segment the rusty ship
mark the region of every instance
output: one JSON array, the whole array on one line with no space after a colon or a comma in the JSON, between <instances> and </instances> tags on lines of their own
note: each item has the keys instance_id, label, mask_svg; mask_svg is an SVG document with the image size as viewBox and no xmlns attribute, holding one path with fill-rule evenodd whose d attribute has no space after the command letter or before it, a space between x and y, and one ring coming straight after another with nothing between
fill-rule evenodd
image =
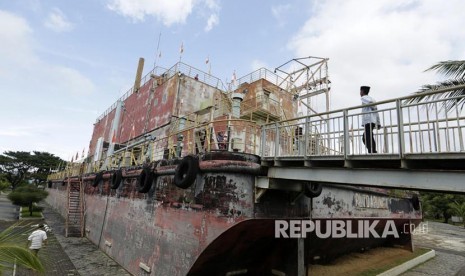
<instances>
[{"instance_id":1,"label":"rusty ship","mask_svg":"<svg viewBox=\"0 0 465 276\"><path fill-rule=\"evenodd\" d=\"M113 104L95 121L87 158L73 162L49 176L47 202L66 218L66 235L86 237L133 275L298 275L306 265L330 259L349 252L388 243L410 247L411 235L405 234L396 239L367 237L358 239L320 238L311 233L305 238L276 238L276 220L288 221L292 219L330 221L339 218L354 222L354 231L359 231L357 221L363 218L380 221L376 229L383 227L389 219L399 225L421 221L421 212L418 198L395 196L385 189L267 178L267 162L261 159L272 151L289 156L300 155L313 156L324 152L337 155L344 151L336 138L329 144L316 139L326 119L317 109L317 102L326 112L329 108L331 82L328 78L328 58L307 57L292 60L273 70L262 68L225 84L217 77L181 62L168 69L156 67L143 76L143 58L139 62L134 86ZM285 121L284 127L265 136L268 126ZM303 120L303 115L316 114L318 121Z\"/></svg>"}]
</instances>

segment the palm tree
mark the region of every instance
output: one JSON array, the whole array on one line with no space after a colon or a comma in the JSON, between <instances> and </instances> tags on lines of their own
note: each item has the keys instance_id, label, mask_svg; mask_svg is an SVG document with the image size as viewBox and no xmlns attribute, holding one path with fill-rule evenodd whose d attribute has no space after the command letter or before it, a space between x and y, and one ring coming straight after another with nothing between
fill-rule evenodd
<instances>
[{"instance_id":1,"label":"palm tree","mask_svg":"<svg viewBox=\"0 0 465 276\"><path fill-rule=\"evenodd\" d=\"M42 273L44 272L44 268L38 257L33 254L26 246L27 242L27 238L31 231L31 224L16 223L0 233L0 276L2 271L13 268L14 264Z\"/></svg>"},{"instance_id":2,"label":"palm tree","mask_svg":"<svg viewBox=\"0 0 465 276\"><path fill-rule=\"evenodd\" d=\"M454 61L450 60L448 61L442 61L432 66L424 71L435 71L450 79L439 82L433 85L423 85L420 90L416 93L420 94L416 97L410 98L405 101L405 103L415 103L424 102L430 100L441 99L451 99L449 100L444 102L444 107L447 111L451 111L455 107L462 110L465 104L465 80L465 60ZM447 92L427 95L420 95L423 93L446 88L453 88L457 88ZM456 99L452 99L454 97L461 97Z\"/></svg>"},{"instance_id":3,"label":"palm tree","mask_svg":"<svg viewBox=\"0 0 465 276\"><path fill-rule=\"evenodd\" d=\"M450 206L455 214L456 215L461 218L465 229L465 202L462 202L460 205L456 200L454 203L450 204Z\"/></svg>"}]
</instances>

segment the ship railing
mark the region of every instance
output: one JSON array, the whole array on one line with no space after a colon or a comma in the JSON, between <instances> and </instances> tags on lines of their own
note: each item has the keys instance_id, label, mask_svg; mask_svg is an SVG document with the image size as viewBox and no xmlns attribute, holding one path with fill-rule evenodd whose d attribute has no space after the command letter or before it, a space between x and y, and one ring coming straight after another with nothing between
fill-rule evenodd
<instances>
[{"instance_id":1,"label":"ship railing","mask_svg":"<svg viewBox=\"0 0 465 276\"><path fill-rule=\"evenodd\" d=\"M223 82L218 78L202 70L186 64L182 62L178 62L173 66L165 72L167 79L177 74L181 73L191 78L195 78L200 81L206 84L221 90L226 91L226 88Z\"/></svg>"},{"instance_id":2,"label":"ship railing","mask_svg":"<svg viewBox=\"0 0 465 276\"><path fill-rule=\"evenodd\" d=\"M163 159L168 159L185 156L191 154L197 154L212 151L227 151L248 153L255 154L259 154L260 142L260 126L253 121L238 119L226 119L222 120L216 120L205 123L201 123L196 126L190 127L185 127L167 137L157 139L153 142L151 160L155 161Z\"/></svg>"},{"instance_id":3,"label":"ship railing","mask_svg":"<svg viewBox=\"0 0 465 276\"><path fill-rule=\"evenodd\" d=\"M103 170L115 170L124 167L142 166L150 162L165 159L179 158L191 154L199 154L211 151L226 151L258 154L260 147L260 138L261 130L259 125L252 121L239 119L224 119L188 126L186 123L182 128L168 136L154 139L141 140L135 143L131 146L117 151L109 158L108 166ZM100 161L85 163L71 163L62 171L50 175L48 180L61 180L73 176L79 176L86 172L96 173L102 170L103 161L107 158L104 154Z\"/></svg>"},{"instance_id":4,"label":"ship railing","mask_svg":"<svg viewBox=\"0 0 465 276\"><path fill-rule=\"evenodd\" d=\"M165 79L168 79L176 75L181 73L192 78L195 78L204 83L213 87L226 91L226 87L220 79L208 73L196 68L181 62L178 62L173 66L169 69L157 66L149 72L143 77L141 79L140 85L141 87L150 81L151 78L157 77L161 77ZM134 91L134 87L132 87L124 94L104 112L96 120L97 123L106 116L113 110L115 109L119 101L125 101Z\"/></svg>"},{"instance_id":5,"label":"ship railing","mask_svg":"<svg viewBox=\"0 0 465 276\"><path fill-rule=\"evenodd\" d=\"M83 170L85 167L85 163L81 162L69 162L63 169L49 175L48 174L47 180L60 180L64 179L68 177L80 176L82 174Z\"/></svg>"},{"instance_id":6,"label":"ship railing","mask_svg":"<svg viewBox=\"0 0 465 276\"><path fill-rule=\"evenodd\" d=\"M271 99L267 96L263 95L257 95L256 97L250 98L246 100L241 103L241 116L245 116L249 115L252 120L254 113L263 113L262 116L267 117L267 115L272 115L273 117L277 117L281 118L280 102L276 100Z\"/></svg>"},{"instance_id":7,"label":"ship railing","mask_svg":"<svg viewBox=\"0 0 465 276\"><path fill-rule=\"evenodd\" d=\"M229 90L235 90L245 83L252 83L258 80L262 79L266 80L275 85L285 90L287 90L291 85L291 83L273 72L265 68L260 68L246 75L241 77L235 81L233 79L230 85Z\"/></svg>"},{"instance_id":8,"label":"ship railing","mask_svg":"<svg viewBox=\"0 0 465 276\"><path fill-rule=\"evenodd\" d=\"M338 110L305 116L264 125L262 131L262 144L260 154L265 158L284 158L289 157L312 158L324 158L333 157L348 158L348 156L365 155L371 155L363 141L365 128L362 124L363 116L369 116L362 113L362 107L377 106L377 110L372 110L368 114L378 115L380 119L380 129L374 126L373 130L377 153L401 158L406 155L419 154L446 153L465 153L465 114L460 104L465 100L465 94L449 97L443 96L452 90L465 89L465 85L456 87L423 93L423 96L430 96L428 100L418 102L409 100L419 96L413 95L379 102L369 105L357 106Z\"/></svg>"},{"instance_id":9,"label":"ship railing","mask_svg":"<svg viewBox=\"0 0 465 276\"><path fill-rule=\"evenodd\" d=\"M128 89L126 93L125 93L116 101L99 116L96 120L96 122L98 122L110 113L111 111L115 109L119 101L120 101L124 102L134 91L134 87L130 87L132 88ZM157 66L144 76L141 79L140 86L142 86L148 82L153 76L160 76L169 69L167 69Z\"/></svg>"}]
</instances>

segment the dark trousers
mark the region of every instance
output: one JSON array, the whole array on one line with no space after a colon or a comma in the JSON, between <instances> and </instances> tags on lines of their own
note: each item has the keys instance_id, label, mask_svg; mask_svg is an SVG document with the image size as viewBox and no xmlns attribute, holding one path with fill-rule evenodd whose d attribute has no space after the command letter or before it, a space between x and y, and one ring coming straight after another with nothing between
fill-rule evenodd
<instances>
[{"instance_id":1,"label":"dark trousers","mask_svg":"<svg viewBox=\"0 0 465 276\"><path fill-rule=\"evenodd\" d=\"M373 135L373 129L375 129L376 125L375 123L368 123L370 124L365 124L365 131L363 135L362 140L366 147L369 153L377 153L376 148L376 144Z\"/></svg>"}]
</instances>

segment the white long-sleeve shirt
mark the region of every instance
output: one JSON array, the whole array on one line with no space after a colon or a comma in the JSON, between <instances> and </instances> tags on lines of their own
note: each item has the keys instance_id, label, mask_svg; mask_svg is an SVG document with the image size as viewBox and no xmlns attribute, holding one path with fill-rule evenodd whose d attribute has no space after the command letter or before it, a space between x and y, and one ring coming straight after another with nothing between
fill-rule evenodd
<instances>
[{"instance_id":1,"label":"white long-sleeve shirt","mask_svg":"<svg viewBox=\"0 0 465 276\"><path fill-rule=\"evenodd\" d=\"M33 249L40 249L42 246L43 240L44 242L47 238L46 232L42 230L39 229L31 233L31 234L28 238L29 241L31 241L31 246L28 248Z\"/></svg>"},{"instance_id":2,"label":"white long-sleeve shirt","mask_svg":"<svg viewBox=\"0 0 465 276\"><path fill-rule=\"evenodd\" d=\"M373 106L367 106L362 108L362 126L363 126L370 123L374 123L377 125L381 125L380 122L379 114L377 112L373 112L373 111L377 111L377 106L375 105L371 105ZM366 105L369 104L377 102L371 97L367 95L365 95L361 97L362 105Z\"/></svg>"}]
</instances>

